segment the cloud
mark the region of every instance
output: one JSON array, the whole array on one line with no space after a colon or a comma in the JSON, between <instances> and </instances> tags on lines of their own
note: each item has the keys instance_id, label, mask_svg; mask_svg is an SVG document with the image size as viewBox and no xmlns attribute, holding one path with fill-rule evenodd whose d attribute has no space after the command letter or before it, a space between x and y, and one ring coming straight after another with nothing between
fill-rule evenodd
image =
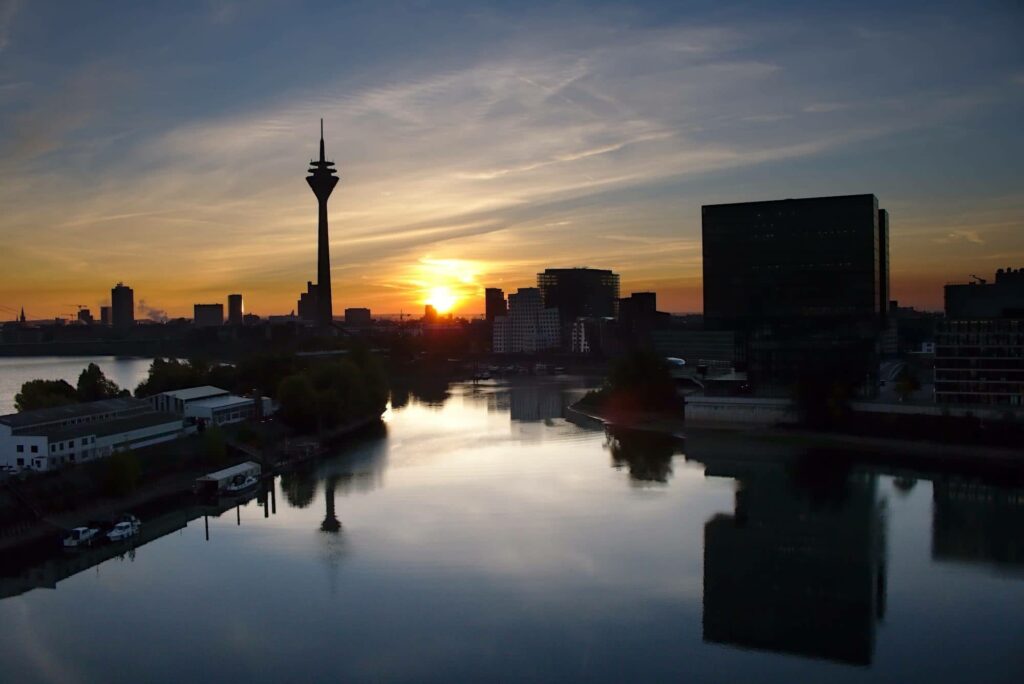
<instances>
[{"instance_id":1,"label":"cloud","mask_svg":"<svg viewBox=\"0 0 1024 684\"><path fill-rule=\"evenodd\" d=\"M972 230L965 229L961 230L953 230L943 237L937 238L936 242L944 243L963 242L979 245L985 245L985 240L981 238L977 230Z\"/></svg>"},{"instance_id":2,"label":"cloud","mask_svg":"<svg viewBox=\"0 0 1024 684\"><path fill-rule=\"evenodd\" d=\"M11 28L20 6L20 0L0 0L0 52L6 49L10 42L10 38Z\"/></svg>"}]
</instances>

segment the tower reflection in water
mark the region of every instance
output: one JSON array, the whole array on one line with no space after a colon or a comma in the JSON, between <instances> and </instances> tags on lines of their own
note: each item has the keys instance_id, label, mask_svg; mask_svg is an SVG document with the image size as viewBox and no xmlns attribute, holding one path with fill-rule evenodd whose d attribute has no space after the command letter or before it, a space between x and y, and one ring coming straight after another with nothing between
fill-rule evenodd
<instances>
[{"instance_id":1,"label":"tower reflection in water","mask_svg":"<svg viewBox=\"0 0 1024 684\"><path fill-rule=\"evenodd\" d=\"M790 464L734 458L706 459L706 476L736 479L735 507L732 514L716 514L704 526L703 638L707 642L800 655L858 665L869 665L873 657L876 623L884 617L886 580L886 518L884 501L879 499L876 474L851 471L841 466L823 468L812 464L830 461L830 454L808 454L805 461Z\"/></svg>"}]
</instances>

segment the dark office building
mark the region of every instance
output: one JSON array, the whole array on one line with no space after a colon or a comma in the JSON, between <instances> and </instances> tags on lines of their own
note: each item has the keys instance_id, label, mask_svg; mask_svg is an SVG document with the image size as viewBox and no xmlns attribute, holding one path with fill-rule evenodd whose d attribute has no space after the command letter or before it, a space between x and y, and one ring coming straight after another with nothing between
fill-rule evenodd
<instances>
[{"instance_id":1,"label":"dark office building","mask_svg":"<svg viewBox=\"0 0 1024 684\"><path fill-rule=\"evenodd\" d=\"M314 322L318 321L319 310L317 294L318 290L318 286L310 281L307 281L307 292L301 293L297 305L298 317L305 321Z\"/></svg>"},{"instance_id":2,"label":"dark office building","mask_svg":"<svg viewBox=\"0 0 1024 684\"><path fill-rule=\"evenodd\" d=\"M111 314L112 326L116 329L123 331L130 330L133 328L135 320L134 311L134 295L132 289L119 282L111 291Z\"/></svg>"},{"instance_id":3,"label":"dark office building","mask_svg":"<svg viewBox=\"0 0 1024 684\"><path fill-rule=\"evenodd\" d=\"M102 325L108 326L112 325L112 310L111 306L100 306L100 321Z\"/></svg>"},{"instance_id":4,"label":"dark office building","mask_svg":"<svg viewBox=\"0 0 1024 684\"><path fill-rule=\"evenodd\" d=\"M545 308L557 308L562 326L562 339L570 339L572 323L578 318L583 317L597 318L617 316L619 297L619 275L608 270L585 268L570 268L566 269L547 269L536 277Z\"/></svg>"},{"instance_id":5,"label":"dark office building","mask_svg":"<svg viewBox=\"0 0 1024 684\"><path fill-rule=\"evenodd\" d=\"M371 310L368 308L347 308L344 310L345 324L352 326L369 326L372 322Z\"/></svg>"},{"instance_id":6,"label":"dark office building","mask_svg":"<svg viewBox=\"0 0 1024 684\"><path fill-rule=\"evenodd\" d=\"M196 303L194 306L193 324L198 327L217 327L224 324L224 309L223 304L218 303L212 304L206 304Z\"/></svg>"},{"instance_id":7,"label":"dark office building","mask_svg":"<svg viewBox=\"0 0 1024 684\"><path fill-rule=\"evenodd\" d=\"M978 277L974 283L945 286L945 320L938 325L935 338L935 396L938 403L1018 407L1024 405L1024 269L999 269L994 284Z\"/></svg>"},{"instance_id":8,"label":"dark office building","mask_svg":"<svg viewBox=\"0 0 1024 684\"><path fill-rule=\"evenodd\" d=\"M745 347L751 381L760 392L786 391L800 376L835 372L839 368L866 393L872 393L877 377L879 335L884 325L888 298L888 213L879 209L876 196L872 194L703 206L702 213L705 328L736 331Z\"/></svg>"},{"instance_id":9,"label":"dark office building","mask_svg":"<svg viewBox=\"0 0 1024 684\"><path fill-rule=\"evenodd\" d=\"M488 322L492 322L497 317L502 316L506 316L508 312L506 300L502 289L498 288L486 288L485 293L485 317Z\"/></svg>"},{"instance_id":10,"label":"dark office building","mask_svg":"<svg viewBox=\"0 0 1024 684\"><path fill-rule=\"evenodd\" d=\"M970 283L946 285L944 289L945 312L948 319L959 320L974 320L1004 318L1017 318L1024 319L1024 268L1020 269L1007 268L997 270L993 284L975 276L976 280Z\"/></svg>"},{"instance_id":11,"label":"dark office building","mask_svg":"<svg viewBox=\"0 0 1024 684\"><path fill-rule=\"evenodd\" d=\"M240 294L228 294L228 325L242 325L244 320L244 313L243 296Z\"/></svg>"}]
</instances>

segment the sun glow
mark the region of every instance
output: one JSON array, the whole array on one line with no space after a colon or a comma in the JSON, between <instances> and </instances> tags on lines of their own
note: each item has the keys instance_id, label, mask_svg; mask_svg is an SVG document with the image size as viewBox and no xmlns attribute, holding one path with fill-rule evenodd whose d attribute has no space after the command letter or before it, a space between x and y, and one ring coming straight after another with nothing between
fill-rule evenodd
<instances>
[{"instance_id":1,"label":"sun glow","mask_svg":"<svg viewBox=\"0 0 1024 684\"><path fill-rule=\"evenodd\" d=\"M427 297L425 303L433 306L438 313L447 313L452 310L458 301L457 297L447 286L438 286L430 289Z\"/></svg>"}]
</instances>

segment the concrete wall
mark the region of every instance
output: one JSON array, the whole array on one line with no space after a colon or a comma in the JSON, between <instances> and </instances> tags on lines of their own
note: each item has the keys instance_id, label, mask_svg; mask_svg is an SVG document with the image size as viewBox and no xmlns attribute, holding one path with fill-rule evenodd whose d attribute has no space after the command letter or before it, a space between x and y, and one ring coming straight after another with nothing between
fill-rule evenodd
<instances>
[{"instance_id":1,"label":"concrete wall","mask_svg":"<svg viewBox=\"0 0 1024 684\"><path fill-rule=\"evenodd\" d=\"M795 421L798 417L797 412L790 401L783 399L737 397L710 397L691 395L685 399L685 421L690 422L725 423L743 423L769 425L784 421Z\"/></svg>"}]
</instances>

